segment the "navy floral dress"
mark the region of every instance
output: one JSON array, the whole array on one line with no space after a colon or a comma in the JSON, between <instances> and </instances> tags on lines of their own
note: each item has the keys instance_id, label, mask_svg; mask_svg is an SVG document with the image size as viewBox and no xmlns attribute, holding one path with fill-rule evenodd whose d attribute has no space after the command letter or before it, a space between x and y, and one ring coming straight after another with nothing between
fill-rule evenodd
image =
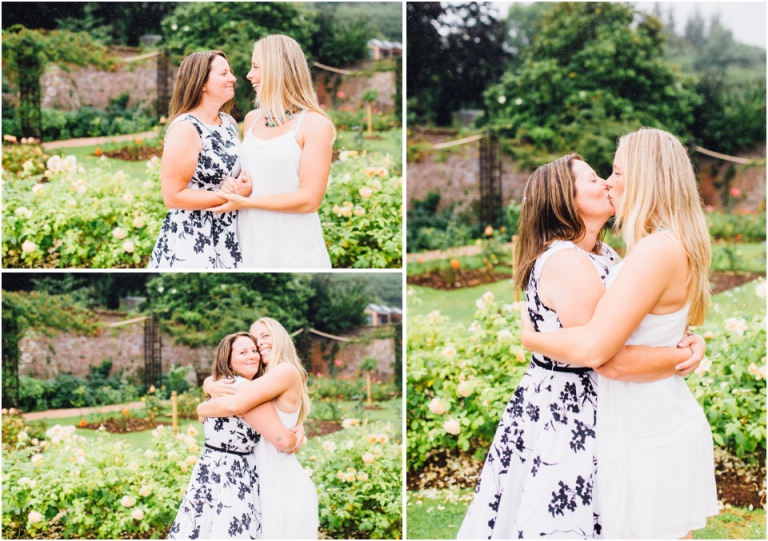
<instances>
[{"instance_id":1,"label":"navy floral dress","mask_svg":"<svg viewBox=\"0 0 768 541\"><path fill-rule=\"evenodd\" d=\"M599 516L593 512L593 489L597 470L596 453L597 377L593 370L562 363L534 352L532 362L506 407L485 462L474 498L458 534L459 539L566 538L592 538L600 534ZM553 254L562 249L580 249L570 241L556 241L536 260L526 291L526 301L529 316L537 332L555 331L562 328L557 314L544 305L538 296L538 283L545 262ZM604 244L600 256L585 251L604 283L610 268L619 261L618 254Z\"/></svg>"},{"instance_id":2,"label":"navy floral dress","mask_svg":"<svg viewBox=\"0 0 768 541\"><path fill-rule=\"evenodd\" d=\"M236 222L238 212L216 213L199 210L172 209L167 213L149 263L148 268L226 269L236 268L243 261L237 238ZM215 126L204 124L192 115L182 113L171 125L183 120L191 122L197 130L202 142L202 148L195 171L188 185L190 189L217 191L225 177L240 175L239 155L240 141L236 128L225 114L221 113L222 124Z\"/></svg>"},{"instance_id":3,"label":"navy floral dress","mask_svg":"<svg viewBox=\"0 0 768 541\"><path fill-rule=\"evenodd\" d=\"M262 437L244 421L235 417L209 418L204 422L205 447L192 473L189 484L169 534L168 539L224 539L229 538L260 539L262 531L262 517L260 501L260 482L253 450Z\"/></svg>"}]
</instances>

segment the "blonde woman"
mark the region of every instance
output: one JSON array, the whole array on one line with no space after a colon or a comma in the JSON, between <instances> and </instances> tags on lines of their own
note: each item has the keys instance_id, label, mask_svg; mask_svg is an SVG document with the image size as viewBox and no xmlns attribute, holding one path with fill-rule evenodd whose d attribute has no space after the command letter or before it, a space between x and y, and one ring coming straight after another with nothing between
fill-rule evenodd
<instances>
[{"instance_id":1,"label":"blonde woman","mask_svg":"<svg viewBox=\"0 0 768 541\"><path fill-rule=\"evenodd\" d=\"M253 452L259 441L265 440L289 453L298 439L282 422L272 405L265 403L247 412L242 419L233 416L222 418L207 418L204 423L205 447L191 475L189 484L169 534L171 539L211 538L215 539L239 537L258 538L262 536L262 513L259 503L259 480L262 468ZM230 377L236 386L255 378L262 370L261 361L254 337L243 331L225 337L216 348L212 370L214 382Z\"/></svg>"},{"instance_id":2,"label":"blonde woman","mask_svg":"<svg viewBox=\"0 0 768 541\"><path fill-rule=\"evenodd\" d=\"M331 120L319 105L305 56L297 42L288 36L271 34L255 43L251 68L247 77L257 94L256 103L258 108L248 114L244 121L245 135L240 154L244 170L252 179L254 189L248 198L234 183L223 189L221 195L229 201L210 210L217 212L230 212L240 209L237 230L245 268L258 269L330 268L331 264L317 211L325 194L330 168L335 130Z\"/></svg>"},{"instance_id":3,"label":"blonde woman","mask_svg":"<svg viewBox=\"0 0 768 541\"><path fill-rule=\"evenodd\" d=\"M235 120L229 115L234 101L234 85L236 81L224 52L216 50L193 53L184 59L179 69L169 110L170 122L166 134L161 165L161 188L164 201L169 210L149 262L149 268L236 268L243 262L237 240L236 211L219 214L204 211L210 207L226 201L218 192L226 178L240 176L240 141ZM232 179L232 185L245 195L250 193L250 183L243 177Z\"/></svg>"},{"instance_id":4,"label":"blonde woman","mask_svg":"<svg viewBox=\"0 0 768 541\"><path fill-rule=\"evenodd\" d=\"M557 359L567 359L573 363L598 369L626 344L652 346L674 346L682 339L688 325L703 324L710 295L708 280L711 248L694 172L685 149L675 137L665 131L645 128L620 138L612 174L607 181L628 252L626 259L612 268L606 283L608 287L588 323L555 332L537 333L528 328L522 332L523 343L530 350ZM675 375L644 384L598 377L600 402L597 429L597 460L599 473L595 486L595 506L605 538L690 538L692 530L705 527L707 517L718 514L711 431L705 415L680 375Z\"/></svg>"},{"instance_id":5,"label":"blonde woman","mask_svg":"<svg viewBox=\"0 0 768 541\"><path fill-rule=\"evenodd\" d=\"M264 375L252 381L239 385L236 393L226 395L200 404L197 411L201 416L224 417L243 414L262 404L271 402L286 429L294 428L306 419L311 409L307 386L307 374L301 364L290 336L280 323L270 318L261 318L252 325L250 332L256 338L262 361L266 367ZM283 452L273 444L262 439L254 447L254 455L259 474L262 517L262 539L316 539L319 521L317 493L313 483L294 455Z\"/></svg>"}]
</instances>

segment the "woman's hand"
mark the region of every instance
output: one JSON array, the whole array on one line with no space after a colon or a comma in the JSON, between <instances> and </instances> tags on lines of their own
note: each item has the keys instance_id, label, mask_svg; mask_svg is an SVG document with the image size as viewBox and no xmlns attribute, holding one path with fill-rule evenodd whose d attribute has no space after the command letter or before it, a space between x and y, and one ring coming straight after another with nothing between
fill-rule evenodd
<instances>
[{"instance_id":1,"label":"woman's hand","mask_svg":"<svg viewBox=\"0 0 768 541\"><path fill-rule=\"evenodd\" d=\"M698 368L706 353L706 342L702 336L688 332L678 345L679 348L690 348L692 353L690 358L676 366L677 374L684 377Z\"/></svg>"},{"instance_id":2,"label":"woman's hand","mask_svg":"<svg viewBox=\"0 0 768 541\"><path fill-rule=\"evenodd\" d=\"M233 385L235 380L224 378L217 381L211 381L207 378L203 385L204 392L213 398L216 398L225 395L232 395L237 393L237 388Z\"/></svg>"},{"instance_id":3,"label":"woman's hand","mask_svg":"<svg viewBox=\"0 0 768 541\"><path fill-rule=\"evenodd\" d=\"M295 446L291 449L290 453L295 453L299 451L302 446L306 441L305 431L302 423L289 430L295 434L296 434L297 438Z\"/></svg>"},{"instance_id":4,"label":"woman's hand","mask_svg":"<svg viewBox=\"0 0 768 541\"><path fill-rule=\"evenodd\" d=\"M238 178L228 177L224 180L219 191L224 194L233 194L240 195L244 197L248 197L251 194L253 187L252 179L243 171Z\"/></svg>"},{"instance_id":5,"label":"woman's hand","mask_svg":"<svg viewBox=\"0 0 768 541\"><path fill-rule=\"evenodd\" d=\"M531 348L526 345L526 341L531 333L536 333L535 328L532 323L528 311L527 304L523 301L521 308L521 320L520 329L521 343L526 349L531 350Z\"/></svg>"},{"instance_id":6,"label":"woman's hand","mask_svg":"<svg viewBox=\"0 0 768 541\"><path fill-rule=\"evenodd\" d=\"M226 199L227 199L227 203L225 203L216 207L205 209L207 211L219 213L232 212L247 207L246 202L248 201L248 197L232 193L225 193L222 191L217 194Z\"/></svg>"}]
</instances>

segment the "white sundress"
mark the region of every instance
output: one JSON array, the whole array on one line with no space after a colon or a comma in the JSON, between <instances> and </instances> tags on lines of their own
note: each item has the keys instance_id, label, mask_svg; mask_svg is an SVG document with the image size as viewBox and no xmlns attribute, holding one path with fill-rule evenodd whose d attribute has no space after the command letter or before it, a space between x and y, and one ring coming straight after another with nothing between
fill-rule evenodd
<instances>
[{"instance_id":1,"label":"white sundress","mask_svg":"<svg viewBox=\"0 0 768 541\"><path fill-rule=\"evenodd\" d=\"M178 269L231 269L240 266L242 258L237 238L236 224L238 212L217 213L199 210L170 209L165 218L148 266L151 269L171 268ZM189 121L196 129L202 142L202 148L195 171L187 186L191 190L218 191L224 179L230 176L237 177L240 172L239 150L240 140L236 128L225 113L220 113L221 125L206 125L190 114L182 114L173 121L169 128L178 122Z\"/></svg>"},{"instance_id":2,"label":"white sundress","mask_svg":"<svg viewBox=\"0 0 768 541\"><path fill-rule=\"evenodd\" d=\"M691 530L704 528L707 517L718 515L718 507L711 430L704 413L682 377L674 375L658 381L642 383L617 381L598 376L599 398L597 453L599 474L595 489L595 505L603 526L602 537L609 538L680 539ZM641 345L657 347L676 347L687 329L689 305L676 312L664 315L647 314L627 341L627 345ZM611 270L607 285L614 281L624 264L618 264Z\"/></svg>"},{"instance_id":3,"label":"white sundress","mask_svg":"<svg viewBox=\"0 0 768 541\"><path fill-rule=\"evenodd\" d=\"M268 441L263 439L256 444L254 455L260 471L262 520L263 530L262 537L266 539L317 539L319 524L317 491L308 474L299 463L295 454L283 453ZM300 410L290 413L283 412L275 406L278 415L286 428L290 429L296 426Z\"/></svg>"},{"instance_id":4,"label":"white sundress","mask_svg":"<svg viewBox=\"0 0 768 541\"><path fill-rule=\"evenodd\" d=\"M594 511L593 488L596 472L596 454L597 379L593 370L556 361L534 352L532 362L507 405L498 427L480 477L473 500L458 534L458 539L566 538L593 538L600 530L600 518ZM543 267L550 256L563 249L576 249L587 255L603 282L607 278L609 270L620 258L609 246L603 244L600 256L581 250L571 241L554 241L538 258L531 273L526 291L526 303L529 315L537 332L550 332L563 329L557 313L545 306L538 296L538 284Z\"/></svg>"},{"instance_id":5,"label":"white sundress","mask_svg":"<svg viewBox=\"0 0 768 541\"><path fill-rule=\"evenodd\" d=\"M239 211L237 231L243 258L242 268L253 269L331 269L331 263L322 232L321 222L318 213L293 213L247 208ZM241 150L241 161L243 168L253 179L253 190L250 197L256 197L286 193L296 191L300 188L299 173L302 150L296 141L296 133L307 111L303 111L290 131L275 138L264 140L254 137L252 127L245 135ZM260 114L256 121L262 119Z\"/></svg>"}]
</instances>

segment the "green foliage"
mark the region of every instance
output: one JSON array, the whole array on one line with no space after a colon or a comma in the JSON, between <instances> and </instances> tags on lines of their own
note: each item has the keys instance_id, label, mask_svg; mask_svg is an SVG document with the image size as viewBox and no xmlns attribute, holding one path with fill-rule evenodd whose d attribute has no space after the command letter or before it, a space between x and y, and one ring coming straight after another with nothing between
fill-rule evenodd
<instances>
[{"instance_id":1,"label":"green foliage","mask_svg":"<svg viewBox=\"0 0 768 541\"><path fill-rule=\"evenodd\" d=\"M57 425L47 431L48 442L44 445L33 445L21 450L3 454L3 537L32 538L55 536L69 538L165 537L175 517L193 465L199 454L193 436L175 439L170 430L159 430L148 451L135 448L106 433L94 442L76 434L75 427L61 427ZM34 522L37 517L33 512L42 515L39 522Z\"/></svg>"},{"instance_id":2,"label":"green foliage","mask_svg":"<svg viewBox=\"0 0 768 541\"><path fill-rule=\"evenodd\" d=\"M325 2L315 7L314 20L315 26L308 52L311 57L321 63L337 67L348 66L366 57L367 53L367 43L374 32L371 19L364 13L343 17L338 16L338 5L333 2Z\"/></svg>"},{"instance_id":3,"label":"green foliage","mask_svg":"<svg viewBox=\"0 0 768 541\"><path fill-rule=\"evenodd\" d=\"M718 212L712 212L706 213L706 219L711 237L716 240L724 240L740 242L760 242L766 240L766 215L765 211L754 213L745 213L741 214Z\"/></svg>"},{"instance_id":4,"label":"green foliage","mask_svg":"<svg viewBox=\"0 0 768 541\"><path fill-rule=\"evenodd\" d=\"M310 298L308 309L312 315L312 320L322 325L323 332L338 334L364 325L366 321L364 310L368 303L372 302L373 294L367 282L350 277L343 281L334 281L329 274L314 274L311 278L311 286L315 294Z\"/></svg>"},{"instance_id":5,"label":"green foliage","mask_svg":"<svg viewBox=\"0 0 768 541\"><path fill-rule=\"evenodd\" d=\"M366 393L366 378L329 378L321 375L316 377L311 377L308 384L310 397L319 404L339 400L349 401L360 400ZM374 380L372 384L372 400L379 402L391 400L400 396L400 388L392 382L378 382Z\"/></svg>"},{"instance_id":6,"label":"green foliage","mask_svg":"<svg viewBox=\"0 0 768 541\"><path fill-rule=\"evenodd\" d=\"M473 2L457 5L434 2L407 2L407 35L408 51L407 74L408 82L407 91L409 122L426 123L448 126L452 121L452 113L460 108L482 108L482 93L492 81L496 81L505 68L510 56L504 43L507 32L505 23L499 19L497 10L489 2Z\"/></svg>"},{"instance_id":7,"label":"green foliage","mask_svg":"<svg viewBox=\"0 0 768 541\"><path fill-rule=\"evenodd\" d=\"M91 407L132 402L139 399L139 393L137 388L119 375L102 380L90 381L67 374L58 374L54 380L41 380L25 376L20 376L20 394L18 407L23 411L44 411L48 409Z\"/></svg>"},{"instance_id":8,"label":"green foliage","mask_svg":"<svg viewBox=\"0 0 768 541\"><path fill-rule=\"evenodd\" d=\"M185 378L190 368L186 366L178 366L172 365L168 373L168 385L167 387L169 391L175 391L178 393L184 392L191 387Z\"/></svg>"},{"instance_id":9,"label":"green foliage","mask_svg":"<svg viewBox=\"0 0 768 541\"><path fill-rule=\"evenodd\" d=\"M391 426L377 423L351 427L320 439L324 453L307 457L308 451L302 449L298 456L304 465L312 469L312 479L317 487L321 529L331 538L356 539L398 539L402 537L402 473L401 445L391 438Z\"/></svg>"},{"instance_id":10,"label":"green foliage","mask_svg":"<svg viewBox=\"0 0 768 541\"><path fill-rule=\"evenodd\" d=\"M362 101L367 103L371 102L375 102L378 98L378 90L374 89L368 89L363 92L361 99Z\"/></svg>"},{"instance_id":11,"label":"green foliage","mask_svg":"<svg viewBox=\"0 0 768 541\"><path fill-rule=\"evenodd\" d=\"M324 236L333 266L348 268L394 268L402 266L402 189L401 164L390 155L370 154L359 154L355 151L341 152L339 161L333 163L329 182L323 203L319 211Z\"/></svg>"},{"instance_id":12,"label":"green foliage","mask_svg":"<svg viewBox=\"0 0 768 541\"><path fill-rule=\"evenodd\" d=\"M360 369L367 372L372 371L376 369L378 365L378 359L374 357L369 357L362 360L360 365Z\"/></svg>"},{"instance_id":13,"label":"green foliage","mask_svg":"<svg viewBox=\"0 0 768 541\"><path fill-rule=\"evenodd\" d=\"M408 252L416 252L432 250L443 250L469 244L473 238L476 228L469 225L467 217L458 215L451 209L438 210L441 195L439 191L430 191L423 200L411 199L411 208L408 212L407 243Z\"/></svg>"},{"instance_id":14,"label":"green foliage","mask_svg":"<svg viewBox=\"0 0 768 541\"><path fill-rule=\"evenodd\" d=\"M41 440L45 439L45 425L39 422L26 422L19 409L11 408L8 410L3 409L2 420L2 442L4 451L27 447L28 445L32 445L33 440Z\"/></svg>"},{"instance_id":15,"label":"green foliage","mask_svg":"<svg viewBox=\"0 0 768 541\"><path fill-rule=\"evenodd\" d=\"M425 316L417 316L409 319L406 356L408 360L407 381L407 442L408 470L416 470L434 453L458 448L466 452L472 450L476 459L482 460L493 437L503 409L500 405L508 400L528 365L529 358L519 341L519 309L510 305L499 306L490 293L479 299L474 321L470 327L453 323L437 311ZM451 421L458 422L459 435L450 434L446 429Z\"/></svg>"},{"instance_id":16,"label":"green foliage","mask_svg":"<svg viewBox=\"0 0 768 541\"><path fill-rule=\"evenodd\" d=\"M688 377L686 381L707 415L715 443L742 458L759 450L764 454L766 449L766 333L764 316L746 318L731 317L722 322L709 321L701 330L707 339L707 359L695 374ZM763 299L765 295L765 280L756 283L758 287L762 284ZM744 287L755 287L754 283Z\"/></svg>"},{"instance_id":17,"label":"green foliage","mask_svg":"<svg viewBox=\"0 0 768 541\"><path fill-rule=\"evenodd\" d=\"M307 325L309 316L307 309L309 299L313 294L309 277L286 274L235 274L221 273L195 274L165 273L151 279L147 285L147 304L142 308L150 310L158 316L164 329L172 335L177 342L191 347L214 346L225 336L237 331L247 331L256 319L267 316L277 319L290 333Z\"/></svg>"},{"instance_id":18,"label":"green foliage","mask_svg":"<svg viewBox=\"0 0 768 541\"><path fill-rule=\"evenodd\" d=\"M127 180L121 170L113 176L96 169L86 172L71 155L64 159L54 156L48 160L45 175L15 176L3 171L4 188L3 201L6 213L3 222L3 263L5 267L89 267L94 268L145 267L167 210L162 201L159 178L159 168L151 162L147 180L142 183Z\"/></svg>"},{"instance_id":19,"label":"green foliage","mask_svg":"<svg viewBox=\"0 0 768 541\"><path fill-rule=\"evenodd\" d=\"M3 171L15 175L19 178L27 178L43 174L46 169L46 162L51 156L42 150L41 146L34 144L3 144L2 149L2 165ZM3 130L4 134L11 133Z\"/></svg>"},{"instance_id":20,"label":"green foliage","mask_svg":"<svg viewBox=\"0 0 768 541\"><path fill-rule=\"evenodd\" d=\"M85 32L53 31L30 30L20 25L15 25L2 33L3 51L2 56L3 74L19 93L19 102L18 111L21 136L40 138L42 133L41 108L41 79L47 65L57 62L62 69L69 71L72 64L80 66L92 65L102 69L109 69L115 64L107 49Z\"/></svg>"},{"instance_id":21,"label":"green foliage","mask_svg":"<svg viewBox=\"0 0 768 541\"><path fill-rule=\"evenodd\" d=\"M693 79L677 73L664 59L662 27L658 19L623 4L597 3L559 3L543 14L535 41L523 51L523 63L519 69L509 70L485 93L490 125L512 141L509 150L528 168L551 160L553 156L578 151L598 171L608 171L612 162L617 137L643 126L657 127L669 131L685 142L691 139L695 106L701 101L693 88Z\"/></svg>"},{"instance_id":22,"label":"green foliage","mask_svg":"<svg viewBox=\"0 0 768 541\"><path fill-rule=\"evenodd\" d=\"M331 109L326 111L329 115L335 126L340 130L352 130L365 126L367 122L366 114L363 109L355 108L349 108L345 106L339 109ZM398 128L401 124L399 116L395 114L377 112L372 114L372 129L377 132L386 131Z\"/></svg>"},{"instance_id":23,"label":"green foliage","mask_svg":"<svg viewBox=\"0 0 768 541\"><path fill-rule=\"evenodd\" d=\"M178 395L178 410L180 418L189 419L198 419L197 408L198 405L205 400L206 396L202 387L190 387L187 391L183 392Z\"/></svg>"}]
</instances>

